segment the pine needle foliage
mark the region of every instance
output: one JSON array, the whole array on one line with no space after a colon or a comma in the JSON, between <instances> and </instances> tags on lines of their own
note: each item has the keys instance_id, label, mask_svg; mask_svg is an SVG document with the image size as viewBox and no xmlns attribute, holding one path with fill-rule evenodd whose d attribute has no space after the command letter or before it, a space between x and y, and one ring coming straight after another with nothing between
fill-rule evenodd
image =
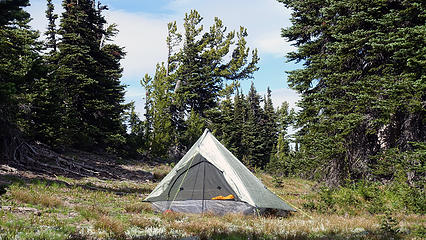
<instances>
[{"instance_id":1,"label":"pine needle foliage","mask_svg":"<svg viewBox=\"0 0 426 240\"><path fill-rule=\"evenodd\" d=\"M290 86L301 94L302 98L300 102L301 111L298 115L297 124L301 128L299 140L305 155L302 160L311 168L306 170L326 178L330 185L337 185L347 178L357 179L371 176L370 164L374 164L374 156L391 148L397 148L402 151L412 151L415 147L412 143L420 143L425 141L426 132L425 125L425 73L426 53L425 34L426 6L424 1L411 0L393 1L357 1L353 0L335 1L302 1L278 0L292 10L292 27L282 30L282 36L293 43L298 50L287 55L289 61L304 62L304 68L290 72L289 80Z\"/></svg>"}]
</instances>

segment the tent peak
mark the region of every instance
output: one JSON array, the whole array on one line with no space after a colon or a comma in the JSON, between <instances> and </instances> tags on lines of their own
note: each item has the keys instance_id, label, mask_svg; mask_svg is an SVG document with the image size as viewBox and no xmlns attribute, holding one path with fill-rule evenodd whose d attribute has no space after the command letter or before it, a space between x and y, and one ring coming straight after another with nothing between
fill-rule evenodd
<instances>
[{"instance_id":1,"label":"tent peak","mask_svg":"<svg viewBox=\"0 0 426 240\"><path fill-rule=\"evenodd\" d=\"M209 132L210 133L211 133L209 129L207 127L204 131L204 132L200 138L201 139L198 143L197 149L198 148L199 148L201 144Z\"/></svg>"}]
</instances>

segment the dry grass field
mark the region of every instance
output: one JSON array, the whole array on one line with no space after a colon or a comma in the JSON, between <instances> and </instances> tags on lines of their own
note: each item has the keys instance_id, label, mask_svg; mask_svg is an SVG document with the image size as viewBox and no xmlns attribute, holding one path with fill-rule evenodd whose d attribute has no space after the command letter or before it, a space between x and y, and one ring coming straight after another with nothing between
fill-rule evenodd
<instances>
[{"instance_id":1,"label":"dry grass field","mask_svg":"<svg viewBox=\"0 0 426 240\"><path fill-rule=\"evenodd\" d=\"M69 178L61 176L45 176L23 171L0 172L0 239L170 239L423 239L425 235L426 216L417 214L407 214L402 211L387 214L371 214L360 205L341 207L332 212L314 210L308 206L319 199L316 183L300 179L276 179L264 173L256 173L268 187L300 211L286 217L270 216L249 216L235 215L216 216L209 214L197 215L174 213L155 213L149 204L140 201L153 189L157 183L171 168L166 165L149 166L140 164L122 166L130 171L148 171L152 173L152 179L132 180L113 180L93 178ZM360 199L357 203L362 204Z\"/></svg>"}]
</instances>

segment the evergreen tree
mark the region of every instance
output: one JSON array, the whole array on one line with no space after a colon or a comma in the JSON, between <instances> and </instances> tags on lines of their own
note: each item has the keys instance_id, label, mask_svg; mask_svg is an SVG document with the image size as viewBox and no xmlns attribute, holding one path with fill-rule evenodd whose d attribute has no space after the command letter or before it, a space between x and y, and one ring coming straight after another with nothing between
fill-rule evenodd
<instances>
[{"instance_id":1,"label":"evergreen tree","mask_svg":"<svg viewBox=\"0 0 426 240\"><path fill-rule=\"evenodd\" d=\"M44 48L51 50L43 56L43 75L34 81L32 86L31 93L32 104L31 116L27 123L27 127L24 129L27 135L44 143L54 146L58 143L58 137L61 120L61 98L62 88L56 80L56 75L54 74L57 68L58 58L57 50L56 27L56 19L59 17L53 13L54 9L54 6L51 0L47 1L46 17L49 23L46 33L47 39L44 43Z\"/></svg>"},{"instance_id":2,"label":"evergreen tree","mask_svg":"<svg viewBox=\"0 0 426 240\"><path fill-rule=\"evenodd\" d=\"M213 119L208 119L218 106L220 98L225 96L229 89L234 89L240 80L252 77L253 72L257 70L258 59L256 50L251 51L251 58L249 62L250 50L246 45L247 30L242 27L239 32L228 32L220 19L216 18L212 27L206 32L201 24L202 18L197 11L193 10L185 15L184 24L184 34L178 33L176 22L168 23L168 35L166 41L168 52L167 63L165 67L166 71L163 82L167 85L166 89L158 90L168 96L167 101L161 107L166 114L161 119L168 122L167 118L171 118L172 127L170 135L174 138L168 152L175 157L179 158L186 148L194 144L187 139L193 139L192 134L204 130L202 129L196 131L189 128L196 126L206 126ZM151 89L154 93L156 88L163 88L159 85ZM200 116L200 121L195 121L194 116ZM228 80L233 82L228 85L224 83Z\"/></svg>"},{"instance_id":3,"label":"evergreen tree","mask_svg":"<svg viewBox=\"0 0 426 240\"><path fill-rule=\"evenodd\" d=\"M211 123L209 129L213 130L214 134L225 147L233 153L237 152L235 139L237 130L235 125L234 116L234 105L232 101L230 92L228 92L223 100L220 102L218 107L211 110L207 112L207 117Z\"/></svg>"},{"instance_id":4,"label":"evergreen tree","mask_svg":"<svg viewBox=\"0 0 426 240\"><path fill-rule=\"evenodd\" d=\"M143 124L135 110L135 107L134 102L130 102L132 103L129 103L129 107L125 115L125 120L127 123L128 127L127 132L128 130L128 134L126 140L127 153L129 156L136 157L138 154L143 153L143 148L140 146L144 146L145 142L145 139L143 133Z\"/></svg>"},{"instance_id":5,"label":"evergreen tree","mask_svg":"<svg viewBox=\"0 0 426 240\"><path fill-rule=\"evenodd\" d=\"M244 155L245 150L243 144L243 140L244 124L247 119L247 114L244 94L237 88L236 95L235 93L234 100L233 124L235 131L233 135L234 142L233 140L235 150L234 154L238 159L242 160Z\"/></svg>"},{"instance_id":6,"label":"evergreen tree","mask_svg":"<svg viewBox=\"0 0 426 240\"><path fill-rule=\"evenodd\" d=\"M114 44L107 43L117 32L115 24L105 28L106 22L101 12L107 8L92 0L63 0L63 6L65 11L62 15L59 32L61 39L58 45L58 66L55 72L56 81L63 89L61 100L62 119L60 133L64 144L82 148L96 146L103 147L122 143L125 130L121 118L125 107L123 103L124 99L124 86L120 84L121 71L120 60L125 56L122 48Z\"/></svg>"},{"instance_id":7,"label":"evergreen tree","mask_svg":"<svg viewBox=\"0 0 426 240\"><path fill-rule=\"evenodd\" d=\"M294 160L291 155L290 148L290 141L287 130L290 125L292 121L292 115L290 110L289 112L289 105L287 102L283 102L281 106L277 109L276 113L277 119L277 132L278 132L276 141L274 143L273 149L271 153L270 160L267 167L268 171L273 173L282 175L287 176L293 173L294 167Z\"/></svg>"},{"instance_id":8,"label":"evergreen tree","mask_svg":"<svg viewBox=\"0 0 426 240\"><path fill-rule=\"evenodd\" d=\"M144 146L141 146L145 149L149 151L151 150L152 143L153 121L153 110L154 112L153 105L153 98L152 93L153 89L152 78L147 74L146 73L144 77L140 82L143 87L144 87L145 91L145 100L144 109L145 111L144 116L145 118L143 122L144 133L143 134L146 140Z\"/></svg>"},{"instance_id":9,"label":"evergreen tree","mask_svg":"<svg viewBox=\"0 0 426 240\"><path fill-rule=\"evenodd\" d=\"M269 87L267 89L267 93L264 99L264 109L263 120L264 126L262 130L262 139L265 144L264 151L264 156L262 160L263 166L264 166L269 162L273 148L277 141L278 134L277 123L277 117L273 105L271 97L271 91Z\"/></svg>"},{"instance_id":10,"label":"evergreen tree","mask_svg":"<svg viewBox=\"0 0 426 240\"><path fill-rule=\"evenodd\" d=\"M198 113L193 110L192 110L188 119L186 122L187 126L187 129L184 134L181 140L184 146L188 148L192 146L202 134L206 126L206 124L204 120Z\"/></svg>"},{"instance_id":11,"label":"evergreen tree","mask_svg":"<svg viewBox=\"0 0 426 240\"><path fill-rule=\"evenodd\" d=\"M262 130L264 127L263 114L263 110L260 105L261 99L254 86L254 83L252 83L248 94L246 98L247 110L247 118L243 125L242 145L245 150L242 157L243 161L247 166L263 168L266 164L264 161L265 157L265 152L264 152L266 144L262 136Z\"/></svg>"},{"instance_id":12,"label":"evergreen tree","mask_svg":"<svg viewBox=\"0 0 426 240\"><path fill-rule=\"evenodd\" d=\"M211 26L209 31L203 34L203 25L201 25L202 18L196 10L191 10L190 13L185 15L184 24L184 43L183 47L177 54L176 85L180 85L176 90L176 94L180 104L184 106L186 110L191 109L197 112L201 116L205 116L204 112L216 106L225 80L239 80L252 77L252 73L258 69L256 66L258 59L256 50L252 51L252 57L250 62L247 61L250 50L246 45L247 30L241 26L239 33L234 31L226 33L226 28L220 19L215 18L213 26ZM230 51L231 47L235 47L231 55L230 60L225 62L225 58ZM235 35L238 39L234 45Z\"/></svg>"},{"instance_id":13,"label":"evergreen tree","mask_svg":"<svg viewBox=\"0 0 426 240\"><path fill-rule=\"evenodd\" d=\"M184 23L183 46L175 55L176 65L175 75L176 79L175 85L176 89L175 93L179 103L186 108L183 110L193 109L203 117L205 111L216 106L221 90L223 89L225 80L239 80L252 77L252 73L258 69L256 66L258 59L256 50L252 51L252 57L250 63L248 60L250 50L246 45L246 40L247 32L245 28L241 28L239 32L232 31L227 33L226 28L220 19L215 18L214 23L208 32L203 33L203 25L201 25L202 18L196 10L192 10L185 15ZM229 55L231 47L235 47L229 60L225 62L225 57ZM238 40L235 42L235 36Z\"/></svg>"},{"instance_id":14,"label":"evergreen tree","mask_svg":"<svg viewBox=\"0 0 426 240\"><path fill-rule=\"evenodd\" d=\"M174 138L173 137L174 131L172 122L172 118L170 110L170 107L172 103L170 78L167 75L167 70L164 64L160 65L158 64L153 82L152 95L153 102L152 107L152 131L153 129L152 138L152 153L158 156L165 157L169 151L173 143Z\"/></svg>"},{"instance_id":15,"label":"evergreen tree","mask_svg":"<svg viewBox=\"0 0 426 240\"><path fill-rule=\"evenodd\" d=\"M52 2L52 0L47 0L47 4L46 17L49 23L48 25L47 32L46 30L45 34L47 37L46 43L46 47L52 51L55 52L57 51L57 41L56 36L57 32L56 25L56 19L58 18L58 14L54 14L54 6Z\"/></svg>"},{"instance_id":16,"label":"evergreen tree","mask_svg":"<svg viewBox=\"0 0 426 240\"><path fill-rule=\"evenodd\" d=\"M289 53L288 58L295 61L304 61L305 68L291 72L289 78L290 85L302 95L300 105L302 109L298 116L298 124L301 128L301 150L305 152L311 164L311 171L321 171L331 185L339 184L345 178L360 178L370 174L369 165L375 164L374 156L388 149L397 148L402 151L412 151L416 145L411 142L421 143L425 141L425 68L426 45L424 40L425 30L425 2L420 0L384 1L370 1L340 0L324 1L278 0L293 10L292 20L293 26L283 30L282 35L294 43L298 48L297 52Z\"/></svg>"},{"instance_id":17,"label":"evergreen tree","mask_svg":"<svg viewBox=\"0 0 426 240\"><path fill-rule=\"evenodd\" d=\"M3 162L12 156L12 149L18 146L13 146L15 140L18 134L17 128L22 119L18 118L19 114L27 115L31 107L28 97L29 90L34 79L40 77L39 67L41 63L39 53L40 47L36 40L39 34L29 28L30 15L21 8L29 5L29 0L17 0L15 1L0 1L0 127L0 162Z\"/></svg>"}]
</instances>

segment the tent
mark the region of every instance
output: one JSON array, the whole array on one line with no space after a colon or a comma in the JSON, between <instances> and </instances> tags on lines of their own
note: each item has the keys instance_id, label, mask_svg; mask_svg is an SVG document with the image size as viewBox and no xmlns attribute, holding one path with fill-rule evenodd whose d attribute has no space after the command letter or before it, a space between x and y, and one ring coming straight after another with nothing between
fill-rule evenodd
<instances>
[{"instance_id":1,"label":"tent","mask_svg":"<svg viewBox=\"0 0 426 240\"><path fill-rule=\"evenodd\" d=\"M195 213L212 212L217 214L234 213L253 214L264 211L268 209L275 209L289 211L296 211L268 189L228 150L206 129L203 134L171 171L155 188L144 201L151 202L156 210L161 211L169 210L178 212Z\"/></svg>"}]
</instances>

